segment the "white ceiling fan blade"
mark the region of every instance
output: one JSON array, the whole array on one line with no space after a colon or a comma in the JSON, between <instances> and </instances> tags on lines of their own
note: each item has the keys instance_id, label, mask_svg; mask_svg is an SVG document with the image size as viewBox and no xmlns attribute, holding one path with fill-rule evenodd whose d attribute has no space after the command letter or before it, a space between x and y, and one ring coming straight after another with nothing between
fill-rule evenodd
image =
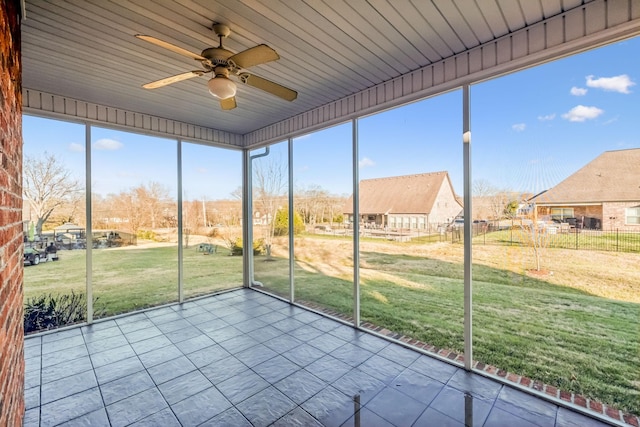
<instances>
[{"instance_id":1,"label":"white ceiling fan blade","mask_svg":"<svg viewBox=\"0 0 640 427\"><path fill-rule=\"evenodd\" d=\"M276 51L264 44L262 44L238 53L228 58L229 61L231 61L240 68L247 68L276 60L280 58Z\"/></svg>"},{"instance_id":2,"label":"white ceiling fan blade","mask_svg":"<svg viewBox=\"0 0 640 427\"><path fill-rule=\"evenodd\" d=\"M168 77L152 82L143 85L142 87L146 89L154 89L165 86L170 84L189 79L194 77L198 77L203 75L205 71L199 70L191 71Z\"/></svg>"},{"instance_id":3,"label":"white ceiling fan blade","mask_svg":"<svg viewBox=\"0 0 640 427\"><path fill-rule=\"evenodd\" d=\"M224 99L220 100L220 104L222 109L225 110L230 110L236 108L237 106L235 97L231 97Z\"/></svg>"},{"instance_id":4,"label":"white ceiling fan blade","mask_svg":"<svg viewBox=\"0 0 640 427\"><path fill-rule=\"evenodd\" d=\"M258 88L288 101L294 101L297 97L297 92L271 81L248 73L243 73L238 76L242 82L250 86Z\"/></svg>"},{"instance_id":5,"label":"white ceiling fan blade","mask_svg":"<svg viewBox=\"0 0 640 427\"><path fill-rule=\"evenodd\" d=\"M174 45L151 36L137 34L135 37L172 51L195 60L205 60L205 58L198 54L193 53L187 50Z\"/></svg>"}]
</instances>

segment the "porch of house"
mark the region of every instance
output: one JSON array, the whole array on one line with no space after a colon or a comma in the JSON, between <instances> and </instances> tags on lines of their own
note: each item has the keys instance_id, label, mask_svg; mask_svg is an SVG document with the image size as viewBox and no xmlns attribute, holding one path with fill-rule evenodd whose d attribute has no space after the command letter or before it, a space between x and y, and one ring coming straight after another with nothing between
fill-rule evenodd
<instances>
[{"instance_id":1,"label":"porch of house","mask_svg":"<svg viewBox=\"0 0 640 427\"><path fill-rule=\"evenodd\" d=\"M263 293L249 289L238 289L179 304L171 305L58 331L27 337L25 341L26 376L25 381L25 426L181 426L463 426L601 426L601 422L394 343Z\"/></svg>"}]
</instances>

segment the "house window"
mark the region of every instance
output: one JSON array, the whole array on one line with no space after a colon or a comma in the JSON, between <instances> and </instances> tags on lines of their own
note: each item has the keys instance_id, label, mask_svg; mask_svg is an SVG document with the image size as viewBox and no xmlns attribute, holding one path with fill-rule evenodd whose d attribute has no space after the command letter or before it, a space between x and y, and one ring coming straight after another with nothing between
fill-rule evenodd
<instances>
[{"instance_id":1,"label":"house window","mask_svg":"<svg viewBox=\"0 0 640 427\"><path fill-rule=\"evenodd\" d=\"M629 225L640 225L640 207L633 207L631 208L626 208L626 219L625 223Z\"/></svg>"},{"instance_id":2,"label":"house window","mask_svg":"<svg viewBox=\"0 0 640 427\"><path fill-rule=\"evenodd\" d=\"M574 218L574 209L572 208L551 208L551 218L554 220L563 220L569 218Z\"/></svg>"}]
</instances>

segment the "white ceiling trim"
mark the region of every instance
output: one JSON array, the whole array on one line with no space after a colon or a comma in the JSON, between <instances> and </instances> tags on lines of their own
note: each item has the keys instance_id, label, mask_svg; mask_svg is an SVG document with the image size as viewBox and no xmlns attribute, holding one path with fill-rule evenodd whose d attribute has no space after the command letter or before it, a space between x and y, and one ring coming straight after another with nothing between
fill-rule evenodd
<instances>
[{"instance_id":1,"label":"white ceiling trim","mask_svg":"<svg viewBox=\"0 0 640 427\"><path fill-rule=\"evenodd\" d=\"M23 113L90 123L165 138L180 139L212 145L243 147L243 136L231 133L150 115L96 104L34 90L23 89Z\"/></svg>"},{"instance_id":2,"label":"white ceiling trim","mask_svg":"<svg viewBox=\"0 0 640 427\"><path fill-rule=\"evenodd\" d=\"M589 3L456 55L349 96L247 134L244 138L244 147L255 148L284 140L380 111L418 100L454 89L466 84L471 84L533 66L640 34L640 0L602 0Z\"/></svg>"}]
</instances>

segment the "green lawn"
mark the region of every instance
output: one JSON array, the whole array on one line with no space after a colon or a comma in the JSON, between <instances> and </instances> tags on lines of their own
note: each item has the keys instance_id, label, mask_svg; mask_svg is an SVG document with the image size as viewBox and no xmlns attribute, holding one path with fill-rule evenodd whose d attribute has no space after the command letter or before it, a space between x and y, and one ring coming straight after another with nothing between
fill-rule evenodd
<instances>
[{"instance_id":1,"label":"green lawn","mask_svg":"<svg viewBox=\"0 0 640 427\"><path fill-rule=\"evenodd\" d=\"M97 316L108 316L171 302L178 300L177 285L178 278L177 247L161 247L163 248L94 250L92 274L94 298L97 298L95 308ZM185 297L191 297L242 285L242 257L230 257L227 249L219 249L217 253L204 255L192 247L184 250L183 264L184 272L184 289ZM42 294L68 293L72 290L84 292L86 288L85 281L86 273L85 252L80 250L59 251L60 261L24 267L25 299Z\"/></svg>"},{"instance_id":2,"label":"green lawn","mask_svg":"<svg viewBox=\"0 0 640 427\"><path fill-rule=\"evenodd\" d=\"M474 359L607 403L625 411L640 415L640 304L599 297L587 291L531 277L503 268L474 264L474 310L473 315ZM361 252L361 319L442 348L463 352L463 299L462 266L460 259L446 254L449 247L459 249L459 245L444 244L439 249L449 261L430 256L383 253L384 249ZM96 305L105 316L177 300L177 252L175 248L94 250L93 268L94 294L98 299ZM296 300L314 302L348 315L352 314L353 284L348 274L326 270L339 264L322 245L346 245L337 253L349 272L349 244L339 240L308 238L307 248L314 251L295 267ZM230 257L226 251L205 256L191 247L184 252L185 294L191 296L241 285L242 257ZM85 260L83 251L60 251L60 261L25 267L25 297L84 289ZM288 297L288 260L277 258L267 263L264 257L257 257L255 265L256 279L264 283L266 290ZM389 242L374 242L381 245L395 245L410 254L414 245ZM629 258L630 268L637 269L637 254L618 254ZM303 245L296 243L296 253L305 254ZM488 244L483 250L505 250ZM554 278L564 277L559 271ZM581 274L572 271L569 277ZM492 259L501 255L489 254Z\"/></svg>"}]
</instances>

